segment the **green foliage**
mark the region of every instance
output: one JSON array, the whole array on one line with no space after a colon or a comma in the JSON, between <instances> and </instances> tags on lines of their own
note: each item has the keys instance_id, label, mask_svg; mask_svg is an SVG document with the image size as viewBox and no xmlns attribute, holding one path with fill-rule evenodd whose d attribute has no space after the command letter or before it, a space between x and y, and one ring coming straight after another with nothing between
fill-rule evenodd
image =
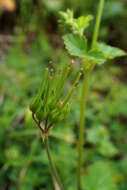
<instances>
[{"instance_id":1,"label":"green foliage","mask_svg":"<svg viewBox=\"0 0 127 190\"><path fill-rule=\"evenodd\" d=\"M36 19L35 8L34 10L34 5L33 1L29 0L22 0L21 6L20 6L21 22L24 27L24 28L27 32L32 26L33 28L33 24L35 27L35 22L37 21Z\"/></svg>"},{"instance_id":2,"label":"green foliage","mask_svg":"<svg viewBox=\"0 0 127 190\"><path fill-rule=\"evenodd\" d=\"M59 21L60 23L69 25L70 27L73 22L73 11L68 9L67 10L66 12L62 12L62 11L59 13L61 18Z\"/></svg>"},{"instance_id":3,"label":"green foliage","mask_svg":"<svg viewBox=\"0 0 127 190\"><path fill-rule=\"evenodd\" d=\"M103 52L99 49L91 49L87 54L87 41L85 37L82 37L78 35L68 34L67 34L63 37L65 45L65 46L68 51L71 54L69 55L80 57L78 58L83 58L86 63L87 61L87 65L90 61L90 63L100 64L103 64L105 62L105 58Z\"/></svg>"},{"instance_id":4,"label":"green foliage","mask_svg":"<svg viewBox=\"0 0 127 190\"><path fill-rule=\"evenodd\" d=\"M73 18L73 12L69 10L66 11L68 12L60 12L61 18L62 16L62 20L61 22L64 27L68 26L73 29L71 31L72 34L65 35L64 37L63 37L66 48L70 54L71 55L76 56L80 58L83 58L83 62L85 62L84 67L85 65L85 69L93 69L93 66L97 64L101 65L101 64L105 63L107 59L112 59L118 57L124 56L126 55L124 51L119 49L119 48L112 47L108 45L101 43L92 48L87 52L86 47L87 49L87 42L86 37L82 34L84 34L84 29L88 27L89 25L89 23L92 18L93 17L89 15L85 17L83 16L76 18L78 19ZM76 33L77 35L74 34ZM78 31L77 29L78 27Z\"/></svg>"},{"instance_id":5,"label":"green foliage","mask_svg":"<svg viewBox=\"0 0 127 190\"><path fill-rule=\"evenodd\" d=\"M41 82L41 76L45 66L49 65L47 57L49 57L51 52L57 54L54 58L54 62L58 62L60 67L64 69L65 63L69 61L66 55L63 51L59 51L55 52L47 40L44 34L40 34L36 40L29 46L29 54L26 54L22 48L24 40L21 44L21 40L17 40L17 44L13 45L9 50L6 65L0 64L1 78L0 82L1 96L3 99L0 104L1 108L0 111L1 115L0 120L0 164L3 166L0 171L0 182L2 186L6 178L12 183L8 187L15 189L15 184L17 184L20 172L27 164L30 159L31 163L28 168L21 185L22 189L34 188L34 189L45 186L46 188L53 189L49 170L47 157L41 141L38 137L38 131L32 121L31 113L29 112L28 105L31 99L36 93ZM89 139L88 143L90 143L94 146L90 148L85 147L84 154L84 164L87 165L91 161L95 161L98 159L102 159L105 163L105 157L108 163L115 154L112 151L111 146L107 149L105 143L106 142L110 143L118 149L118 155L122 153L126 158L126 125L122 123L120 117L126 118L127 114L127 95L126 81L121 80L118 76L124 76L124 71L118 67L109 65L100 69L96 69L91 78L91 94L88 98L88 108L86 121L88 130L87 135L91 135L92 132L97 138L91 137L92 141ZM66 189L75 189L76 183L76 175L77 147L75 146L76 140L75 125L77 125L79 116L79 105L80 91L81 84L79 84L72 100L70 113L63 123L57 123L55 128L51 132L51 149L56 166L62 180ZM122 190L126 190L126 162L121 160L118 173L119 180L118 183L118 189ZM67 83L65 90L65 96L76 75L76 71L72 68L72 72ZM75 69L79 70L79 64L74 64ZM100 145L104 147L103 150L98 147L98 140ZM113 167L117 168L117 161L112 162L116 165ZM36 143L35 151L31 151L34 147L35 141ZM65 157L70 158L74 159L65 159ZM97 127L101 125L106 127ZM21 121L23 117L25 121ZM44 54L48 51L47 55Z\"/></svg>"},{"instance_id":6,"label":"green foliage","mask_svg":"<svg viewBox=\"0 0 127 190\"><path fill-rule=\"evenodd\" d=\"M76 19L75 20L75 25L76 25L74 30L76 31L77 29L77 33L81 35L83 35L84 32L87 27L88 29L91 19L92 21L93 17L92 15L87 15L89 16L81 16Z\"/></svg>"},{"instance_id":7,"label":"green foliage","mask_svg":"<svg viewBox=\"0 0 127 190\"><path fill-rule=\"evenodd\" d=\"M88 166L88 171L86 175L83 180L83 185L84 189L89 190L116 190L117 188L115 183L113 179L112 172L112 171L109 166L105 162L99 161L100 162L96 162L89 167Z\"/></svg>"},{"instance_id":8,"label":"green foliage","mask_svg":"<svg viewBox=\"0 0 127 190\"><path fill-rule=\"evenodd\" d=\"M59 19L60 24L61 24L69 29L69 31L73 32L75 34L80 34L78 35L82 36L85 30L89 25L90 21L94 18L93 17L92 15L85 16L81 16L77 18L74 18L74 14L72 10L67 9L67 11L66 12L62 12L61 10L60 15L60 21Z\"/></svg>"},{"instance_id":9,"label":"green foliage","mask_svg":"<svg viewBox=\"0 0 127 190\"><path fill-rule=\"evenodd\" d=\"M100 50L100 52L101 50L104 55L105 59L113 59L117 57L125 56L126 55L124 51L118 48L113 47L105 44L104 43L100 43L99 45L98 43L98 46Z\"/></svg>"},{"instance_id":10,"label":"green foliage","mask_svg":"<svg viewBox=\"0 0 127 190\"><path fill-rule=\"evenodd\" d=\"M98 65L104 64L107 59L112 59L118 57L124 56L126 55L124 51L118 48L116 48L106 45L102 43L98 44L97 47L92 49L87 52L87 41L85 37L82 37L78 35L71 34L67 34L63 37L65 45L65 46L68 51L71 54L69 55L80 57L78 58L83 58L85 62L87 62L88 65L90 63L95 64L100 64Z\"/></svg>"},{"instance_id":11,"label":"green foliage","mask_svg":"<svg viewBox=\"0 0 127 190\"><path fill-rule=\"evenodd\" d=\"M87 135L86 140L90 143L92 143L95 147L97 152L104 156L110 157L114 156L118 154L118 150L115 146L110 140L110 135L106 127L99 126L101 127L94 127L87 130Z\"/></svg>"},{"instance_id":12,"label":"green foliage","mask_svg":"<svg viewBox=\"0 0 127 190\"><path fill-rule=\"evenodd\" d=\"M71 65L68 65L63 71L61 76L59 70L55 71L56 72L54 75L53 71L54 72L53 70L50 72L47 67L47 70L46 68L42 75L42 79L40 87L36 96L30 105L30 110L31 110L33 114L35 114L37 121L45 123L46 121L46 125L45 127L49 128L57 122L63 120L68 113L70 109L70 99L74 90L79 82L81 74L82 73L79 73L70 91L63 100L61 98L61 94L62 92L66 81L71 69Z\"/></svg>"},{"instance_id":13,"label":"green foliage","mask_svg":"<svg viewBox=\"0 0 127 190\"><path fill-rule=\"evenodd\" d=\"M68 35L66 35L63 37L65 45L67 50L69 51L70 55L80 57L80 58L85 56L83 55L86 53L87 47L87 42L85 37L82 37L78 35L66 34Z\"/></svg>"},{"instance_id":14,"label":"green foliage","mask_svg":"<svg viewBox=\"0 0 127 190\"><path fill-rule=\"evenodd\" d=\"M50 60L53 60L53 67L57 63L63 71L66 62L67 64L70 60L65 52L61 47L59 37L55 34L59 31L55 22L57 13L56 10L65 9L68 7L73 7L77 15L95 11L98 0L90 0L88 4L81 0L74 0L57 2L56 0L43 2L39 9L32 1L22 0L20 10L20 17L17 16L16 32L20 28L31 33L21 33L18 35L14 35L14 44L10 44L7 51L7 55L1 51L0 62L0 189L6 188L15 190L20 179L21 171L26 171L20 185L20 190L44 189L53 190L52 182L46 154L35 125L32 121L31 113L28 108L28 104L35 95L41 82L42 72L46 66L51 67ZM123 190L127 190L127 139L127 132L126 128L127 124L127 97L126 60L120 58L114 65L104 64L101 69L97 67L92 74L90 84L91 92L88 97L88 107L86 115L86 129L87 133L85 137L87 139L83 153L84 162L83 173L87 176L83 178L84 189L88 190L86 184L90 190L110 189L111 184L115 183L115 189ZM51 140L51 152L56 166L63 183L66 190L75 190L77 182L76 177L77 167L77 128L79 120L79 104L81 91L82 79L74 94L74 98L72 98L71 111L64 121L57 123L55 128L50 132ZM101 31L100 32L100 41L106 41L115 46L126 49L126 44L127 34L126 30L127 26L127 13L124 1L114 0L106 2L105 7ZM90 60L94 59L95 64L101 64L105 53L97 48L90 50L88 44L86 48L85 52ZM73 65L71 74L63 91L62 100L66 95L69 90L70 91L72 84L79 69L79 63L77 59ZM111 59L124 54L121 50L112 53L112 49L106 47L106 59L110 57ZM85 32L88 37L87 43L91 41L91 34L93 26L88 28L84 28ZM85 18L79 17L82 22L78 25L85 27ZM76 28L76 37L80 33L84 33L83 31ZM104 184L100 187L97 182L101 183L104 179ZM39 32L45 29L46 33ZM101 43L100 46L106 46ZM101 160L101 163L96 161ZM19 24L21 20L22 25ZM74 49L78 47L78 43L77 45ZM106 180L104 177L106 173ZM93 186L91 187L93 181Z\"/></svg>"},{"instance_id":15,"label":"green foliage","mask_svg":"<svg viewBox=\"0 0 127 190\"><path fill-rule=\"evenodd\" d=\"M91 49L88 53L88 55L86 55L85 59L89 61L87 62L92 62L92 63L100 65L104 63L106 62L104 61L106 61L103 53L101 53L103 52L98 49L94 48L95 49Z\"/></svg>"},{"instance_id":16,"label":"green foliage","mask_svg":"<svg viewBox=\"0 0 127 190\"><path fill-rule=\"evenodd\" d=\"M126 55L124 51L118 48L115 48L108 45L106 45L102 43L98 44L97 47L95 47L89 50L87 54L86 51L87 53L86 47L87 49L87 41L85 37L77 36L79 35L67 34L69 35L65 35L63 39L64 39L64 41L66 48L70 54L71 55L79 57L84 59L85 62L87 62L87 64L97 64L101 65L101 64L105 63L106 60L111 59L118 57L124 56Z\"/></svg>"}]
</instances>

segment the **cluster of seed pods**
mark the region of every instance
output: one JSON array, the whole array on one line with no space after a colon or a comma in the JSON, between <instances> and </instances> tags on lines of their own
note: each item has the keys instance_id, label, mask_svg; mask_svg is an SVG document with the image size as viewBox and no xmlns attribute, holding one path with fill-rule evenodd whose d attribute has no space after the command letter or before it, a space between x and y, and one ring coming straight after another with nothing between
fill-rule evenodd
<instances>
[{"instance_id":1,"label":"cluster of seed pods","mask_svg":"<svg viewBox=\"0 0 127 190\"><path fill-rule=\"evenodd\" d=\"M71 64L67 66L66 67L62 74L59 70L55 72L51 69L50 71L47 67L44 71L42 75L42 79L40 87L37 94L33 100L30 105L30 109L32 112L33 117L36 122L43 131L48 130L53 126L53 124L64 119L70 110L70 99L76 87L79 82L81 75L82 72L80 71L77 76L70 90L67 94L65 98L61 98L61 95L65 84L70 73L72 64ZM43 128L41 127L41 123L43 123Z\"/></svg>"}]
</instances>

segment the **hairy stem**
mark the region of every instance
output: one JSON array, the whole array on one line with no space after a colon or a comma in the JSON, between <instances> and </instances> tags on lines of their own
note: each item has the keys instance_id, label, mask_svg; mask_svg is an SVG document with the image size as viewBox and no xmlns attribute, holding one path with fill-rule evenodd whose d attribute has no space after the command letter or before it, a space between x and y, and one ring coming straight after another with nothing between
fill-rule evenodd
<instances>
[{"instance_id":1,"label":"hairy stem","mask_svg":"<svg viewBox=\"0 0 127 190\"><path fill-rule=\"evenodd\" d=\"M85 120L84 116L85 118L86 104L86 99L87 95L88 83L89 72L87 70L84 75L84 77L82 89L81 103L80 108L80 119L79 132L78 147L78 190L81 190L81 176L82 160L83 148L84 140L83 141L84 134Z\"/></svg>"},{"instance_id":2,"label":"hairy stem","mask_svg":"<svg viewBox=\"0 0 127 190\"><path fill-rule=\"evenodd\" d=\"M51 157L49 146L48 141L48 137L45 137L44 142L47 154L50 166L51 170L52 177L54 185L55 190L63 190L63 187L57 174L57 172L55 166Z\"/></svg>"},{"instance_id":3,"label":"hairy stem","mask_svg":"<svg viewBox=\"0 0 127 190\"><path fill-rule=\"evenodd\" d=\"M104 0L100 0L98 10L96 21L96 22L94 30L92 44L92 48L95 46L98 39L99 32L100 26L102 15L104 4Z\"/></svg>"}]
</instances>

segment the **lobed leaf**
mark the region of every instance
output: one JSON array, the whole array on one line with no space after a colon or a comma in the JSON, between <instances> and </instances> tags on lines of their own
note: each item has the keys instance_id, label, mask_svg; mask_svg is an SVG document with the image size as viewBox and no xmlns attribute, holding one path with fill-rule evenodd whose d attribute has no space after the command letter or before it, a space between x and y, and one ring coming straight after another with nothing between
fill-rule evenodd
<instances>
[{"instance_id":1,"label":"lobed leaf","mask_svg":"<svg viewBox=\"0 0 127 190\"><path fill-rule=\"evenodd\" d=\"M75 34L79 34L79 35L83 36L84 30L88 27L90 22L93 18L93 16L91 15L83 16L77 17L79 18L74 18L74 14L72 10L68 9L67 10L66 12L60 11L59 13L60 17L59 22L67 31L70 31Z\"/></svg>"},{"instance_id":2,"label":"lobed leaf","mask_svg":"<svg viewBox=\"0 0 127 190\"><path fill-rule=\"evenodd\" d=\"M84 186L86 190L117 190L116 184L115 183L113 179L111 168L110 169L109 165L104 162L100 161L97 162L93 164L88 168L88 172L85 176L83 182L83 186Z\"/></svg>"},{"instance_id":3,"label":"lobed leaf","mask_svg":"<svg viewBox=\"0 0 127 190\"><path fill-rule=\"evenodd\" d=\"M100 64L99 65L103 64L106 60L103 53L98 49L94 48L96 49L91 49L88 53L88 60L96 64Z\"/></svg>"},{"instance_id":4,"label":"lobed leaf","mask_svg":"<svg viewBox=\"0 0 127 190\"><path fill-rule=\"evenodd\" d=\"M80 57L80 58L84 57L85 54L87 49L87 41L85 37L82 37L78 35L74 34L68 34L63 37L65 46L66 46L66 48L70 54L70 55Z\"/></svg>"},{"instance_id":5,"label":"lobed leaf","mask_svg":"<svg viewBox=\"0 0 127 190\"><path fill-rule=\"evenodd\" d=\"M62 11L59 12L60 17L59 22L65 24L63 25L67 24L70 24L72 22L73 18L73 11L69 9L68 8L66 12Z\"/></svg>"},{"instance_id":6,"label":"lobed leaf","mask_svg":"<svg viewBox=\"0 0 127 190\"><path fill-rule=\"evenodd\" d=\"M118 48L107 45L103 43L98 43L98 46L99 48L103 53L106 59L113 59L117 57L125 56L126 54L124 51Z\"/></svg>"},{"instance_id":7,"label":"lobed leaf","mask_svg":"<svg viewBox=\"0 0 127 190\"><path fill-rule=\"evenodd\" d=\"M76 19L75 20L76 25L77 23L77 28L80 34L83 35L84 30L89 26L90 22L93 18L93 16L91 15L87 15L89 16L81 16Z\"/></svg>"}]
</instances>

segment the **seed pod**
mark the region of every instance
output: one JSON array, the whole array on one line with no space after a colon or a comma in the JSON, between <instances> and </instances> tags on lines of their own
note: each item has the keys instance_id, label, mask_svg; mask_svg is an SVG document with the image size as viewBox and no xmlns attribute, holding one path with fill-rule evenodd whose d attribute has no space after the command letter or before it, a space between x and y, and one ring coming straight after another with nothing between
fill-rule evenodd
<instances>
[{"instance_id":1,"label":"seed pod","mask_svg":"<svg viewBox=\"0 0 127 190\"><path fill-rule=\"evenodd\" d=\"M63 110L64 115L66 116L70 111L70 104L68 102Z\"/></svg>"},{"instance_id":2,"label":"seed pod","mask_svg":"<svg viewBox=\"0 0 127 190\"><path fill-rule=\"evenodd\" d=\"M59 82L57 90L56 98L56 102L57 102L60 96L64 85L67 78L69 74L71 69L71 65L69 65L69 67L68 65L64 71L63 71L61 79Z\"/></svg>"},{"instance_id":3,"label":"seed pod","mask_svg":"<svg viewBox=\"0 0 127 190\"><path fill-rule=\"evenodd\" d=\"M41 83L37 96L40 97L42 96L42 92L43 92L46 81L48 74L49 71L48 68L46 68L42 76L42 80Z\"/></svg>"},{"instance_id":4,"label":"seed pod","mask_svg":"<svg viewBox=\"0 0 127 190\"><path fill-rule=\"evenodd\" d=\"M36 112L41 101L41 98L42 92L44 88L45 83L48 73L48 68L46 68L42 76L42 79L40 87L38 92L36 96L33 100L30 105L30 109L34 114Z\"/></svg>"},{"instance_id":5,"label":"seed pod","mask_svg":"<svg viewBox=\"0 0 127 190\"><path fill-rule=\"evenodd\" d=\"M59 113L57 109L55 108L50 114L51 121L52 120L54 120L57 116Z\"/></svg>"},{"instance_id":6,"label":"seed pod","mask_svg":"<svg viewBox=\"0 0 127 190\"><path fill-rule=\"evenodd\" d=\"M45 121L45 116L43 110L41 110L41 111L38 118L40 122L40 123L44 121Z\"/></svg>"},{"instance_id":7,"label":"seed pod","mask_svg":"<svg viewBox=\"0 0 127 190\"><path fill-rule=\"evenodd\" d=\"M47 106L49 96L50 92L50 88L52 77L48 76L47 87L46 92L45 90L44 103L44 107Z\"/></svg>"},{"instance_id":8,"label":"seed pod","mask_svg":"<svg viewBox=\"0 0 127 190\"><path fill-rule=\"evenodd\" d=\"M56 118L57 121L62 121L65 117L64 113L60 113L62 114L59 114Z\"/></svg>"},{"instance_id":9,"label":"seed pod","mask_svg":"<svg viewBox=\"0 0 127 190\"><path fill-rule=\"evenodd\" d=\"M60 76L60 72L58 70L53 77L52 82L51 92L54 94L56 93L56 90L59 82Z\"/></svg>"},{"instance_id":10,"label":"seed pod","mask_svg":"<svg viewBox=\"0 0 127 190\"><path fill-rule=\"evenodd\" d=\"M43 113L42 115L43 111L43 106L41 101L36 112L36 116L39 121L42 121L43 119Z\"/></svg>"},{"instance_id":11,"label":"seed pod","mask_svg":"<svg viewBox=\"0 0 127 190\"><path fill-rule=\"evenodd\" d=\"M36 96L31 103L29 107L30 107L30 109L34 114L36 112L41 101L40 97L39 99L38 96Z\"/></svg>"},{"instance_id":12,"label":"seed pod","mask_svg":"<svg viewBox=\"0 0 127 190\"><path fill-rule=\"evenodd\" d=\"M78 84L82 73L80 72L82 71L80 71L73 85L72 86L72 87L69 93L65 99L63 103L63 104L62 108L64 108L64 107L69 101L73 93L73 92Z\"/></svg>"},{"instance_id":13,"label":"seed pod","mask_svg":"<svg viewBox=\"0 0 127 190\"><path fill-rule=\"evenodd\" d=\"M53 97L49 97L49 102L48 100L47 108L49 111L50 114L54 109L56 106L55 106L53 101Z\"/></svg>"},{"instance_id":14,"label":"seed pod","mask_svg":"<svg viewBox=\"0 0 127 190\"><path fill-rule=\"evenodd\" d=\"M61 109L61 111L58 115L57 117L57 121L62 121L64 118L65 120L65 118L70 111L70 104L68 102L62 111Z\"/></svg>"}]
</instances>

